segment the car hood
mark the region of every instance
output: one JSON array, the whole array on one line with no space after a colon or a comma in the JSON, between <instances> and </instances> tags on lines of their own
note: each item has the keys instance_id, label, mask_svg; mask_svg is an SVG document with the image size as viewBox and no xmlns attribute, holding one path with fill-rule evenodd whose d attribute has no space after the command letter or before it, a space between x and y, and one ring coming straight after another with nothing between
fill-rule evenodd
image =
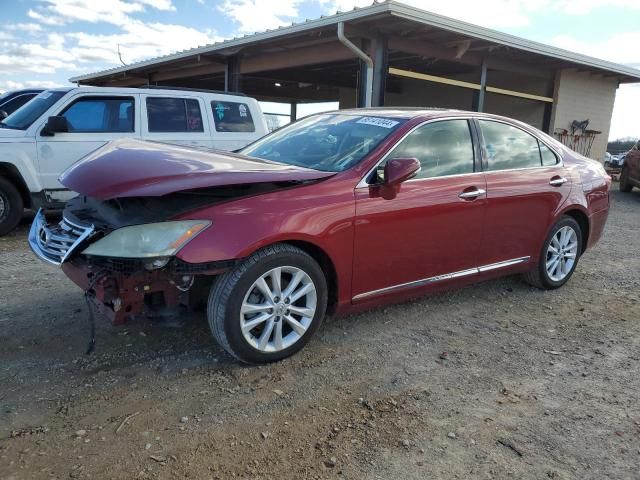
<instances>
[{"instance_id":1,"label":"car hood","mask_svg":"<svg viewBox=\"0 0 640 480\"><path fill-rule=\"evenodd\" d=\"M12 140L21 138L25 137L26 132L24 130L20 130L8 128L4 128L0 127L0 142L7 142Z\"/></svg>"},{"instance_id":2,"label":"car hood","mask_svg":"<svg viewBox=\"0 0 640 480\"><path fill-rule=\"evenodd\" d=\"M161 196L177 192L222 186L282 182L301 182L331 177L334 172L326 172L272 162L223 151L209 150L131 139L124 139L111 142L89 154L64 172L59 179L64 186L83 195L104 200L122 197L136 197Z\"/></svg>"}]
</instances>

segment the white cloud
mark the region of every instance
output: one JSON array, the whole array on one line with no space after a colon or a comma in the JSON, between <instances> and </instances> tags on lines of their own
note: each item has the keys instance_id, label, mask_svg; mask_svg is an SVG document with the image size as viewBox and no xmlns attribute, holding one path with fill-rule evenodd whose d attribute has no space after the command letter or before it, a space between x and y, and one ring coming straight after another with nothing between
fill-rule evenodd
<instances>
[{"instance_id":1,"label":"white cloud","mask_svg":"<svg viewBox=\"0 0 640 480\"><path fill-rule=\"evenodd\" d=\"M572 0L554 0L550 6L569 15L585 15L591 13L594 9L603 7L610 8L618 7L619 8L627 8L640 10L640 2L637 0L582 0L578 1Z\"/></svg>"},{"instance_id":2,"label":"white cloud","mask_svg":"<svg viewBox=\"0 0 640 480\"><path fill-rule=\"evenodd\" d=\"M0 74L51 73L61 70L77 71L80 64L95 64L97 68L106 68L120 64L118 53L119 47L124 61L128 63L206 44L219 39L210 31L202 31L186 26L161 23L146 23L134 17L150 9L168 12L176 10L171 0L40 0L39 5L27 11L27 15L38 23L22 24L23 29L39 34L37 41L21 43L13 39L11 33L0 33ZM74 26L80 22L105 23L115 26L116 32L99 34L85 33L93 29L76 30ZM65 25L67 33L48 33L47 28ZM15 32L20 31L16 24Z\"/></svg>"},{"instance_id":3,"label":"white cloud","mask_svg":"<svg viewBox=\"0 0 640 480\"><path fill-rule=\"evenodd\" d=\"M299 12L298 7L303 3L303 0L226 0L217 8L238 23L238 31L245 33L250 33L263 31L267 29L272 29L289 24L299 16Z\"/></svg>"},{"instance_id":4,"label":"white cloud","mask_svg":"<svg viewBox=\"0 0 640 480\"><path fill-rule=\"evenodd\" d=\"M610 132L609 139L618 139L627 137L640 138L640 125L638 122L638 107L640 104L640 85L636 84L630 85L622 85L617 91Z\"/></svg>"},{"instance_id":5,"label":"white cloud","mask_svg":"<svg viewBox=\"0 0 640 480\"><path fill-rule=\"evenodd\" d=\"M70 50L71 55L80 62L98 62L115 64L119 63L117 48L119 44L123 60L128 63L210 43L216 40L212 32L202 32L192 28L176 25L157 23L146 24L141 22L134 22L124 26L122 33L101 35L84 33L80 32L67 34L67 38L75 40L75 44ZM167 42L168 37L173 41Z\"/></svg>"},{"instance_id":6,"label":"white cloud","mask_svg":"<svg viewBox=\"0 0 640 480\"><path fill-rule=\"evenodd\" d=\"M23 33L35 34L42 31L42 25L35 23L19 23L15 24L11 24L4 26L8 30L15 31Z\"/></svg>"},{"instance_id":7,"label":"white cloud","mask_svg":"<svg viewBox=\"0 0 640 480\"><path fill-rule=\"evenodd\" d=\"M535 12L556 12L568 15L585 15L600 7L623 7L640 10L640 0L485 0L481 1L473 0L401 0L399 2L425 10L490 28L519 27L530 25L530 15ZM320 0L327 8L328 12L333 13L337 10L346 11L356 7L370 6L373 2L369 0Z\"/></svg>"},{"instance_id":8,"label":"white cloud","mask_svg":"<svg viewBox=\"0 0 640 480\"><path fill-rule=\"evenodd\" d=\"M549 1L547 0L486 0L480 1L458 0L403 0L402 3L435 13L487 27L516 27L529 25L529 14L540 9ZM324 0L321 2L327 5L327 10L333 13L337 10L344 11L350 10L355 7L364 7L372 4L371 0Z\"/></svg>"},{"instance_id":9,"label":"white cloud","mask_svg":"<svg viewBox=\"0 0 640 480\"><path fill-rule=\"evenodd\" d=\"M53 81L43 80L31 80L20 82L9 80L4 81L0 81L0 93L10 90L15 90L27 88L40 88L47 89L60 87L65 86L61 84Z\"/></svg>"},{"instance_id":10,"label":"white cloud","mask_svg":"<svg viewBox=\"0 0 640 480\"><path fill-rule=\"evenodd\" d=\"M62 25L78 21L82 21L94 23L103 22L121 26L125 25L133 21L131 14L143 12L148 7L164 11L172 11L176 9L170 0L134 0L130 1L118 0L41 0L43 4L39 8L28 10L28 16L35 20L48 25Z\"/></svg>"},{"instance_id":11,"label":"white cloud","mask_svg":"<svg viewBox=\"0 0 640 480\"><path fill-rule=\"evenodd\" d=\"M640 45L640 31L634 32L615 33L606 40L595 43L587 43L579 41L572 37L568 36L558 36L552 39L551 43L562 48L599 58L640 68L640 51L637 46Z\"/></svg>"},{"instance_id":12,"label":"white cloud","mask_svg":"<svg viewBox=\"0 0 640 480\"><path fill-rule=\"evenodd\" d=\"M24 42L16 40L0 41L0 75L21 75L33 73L52 74L61 69L76 70L74 58L65 47L65 39L61 34L51 33L39 42Z\"/></svg>"},{"instance_id":13,"label":"white cloud","mask_svg":"<svg viewBox=\"0 0 640 480\"><path fill-rule=\"evenodd\" d=\"M364 7L372 5L372 0L309 0L305 2L301 0L224 0L219 10L234 20L238 25L238 31L245 33L258 32L290 24L299 17L299 7L306 3L317 3L323 6L328 15L340 11L347 11L357 7ZM530 13L543 7L550 0L485 0L481 2L465 0L404 0L402 3L443 15L453 17L480 25L494 27L514 27L528 25Z\"/></svg>"}]
</instances>

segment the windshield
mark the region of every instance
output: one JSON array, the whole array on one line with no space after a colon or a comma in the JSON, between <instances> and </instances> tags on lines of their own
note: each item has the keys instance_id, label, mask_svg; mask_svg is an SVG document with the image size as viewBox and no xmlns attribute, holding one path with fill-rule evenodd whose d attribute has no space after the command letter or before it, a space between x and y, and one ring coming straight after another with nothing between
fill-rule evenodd
<instances>
[{"instance_id":1,"label":"windshield","mask_svg":"<svg viewBox=\"0 0 640 480\"><path fill-rule=\"evenodd\" d=\"M14 112L1 122L0 127L24 130L26 129L63 96L68 92L66 91L45 91L36 96L29 102Z\"/></svg>"},{"instance_id":2,"label":"windshield","mask_svg":"<svg viewBox=\"0 0 640 480\"><path fill-rule=\"evenodd\" d=\"M336 172L345 170L356 164L407 120L378 117L337 114L332 113L311 116L278 130L240 151L241 154L266 160L319 170Z\"/></svg>"}]
</instances>

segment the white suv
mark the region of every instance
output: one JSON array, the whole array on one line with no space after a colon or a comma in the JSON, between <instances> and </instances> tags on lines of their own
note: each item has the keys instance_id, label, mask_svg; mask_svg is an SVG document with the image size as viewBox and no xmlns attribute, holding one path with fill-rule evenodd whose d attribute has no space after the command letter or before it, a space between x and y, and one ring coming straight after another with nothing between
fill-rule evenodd
<instances>
[{"instance_id":1,"label":"white suv","mask_svg":"<svg viewBox=\"0 0 640 480\"><path fill-rule=\"evenodd\" d=\"M187 89L78 87L46 90L0 123L0 236L10 232L20 221L24 208L59 208L75 194L63 188L58 181L60 174L78 160L111 140L128 137L232 151L243 147L268 133L266 121L256 100L239 94L231 94Z\"/></svg>"}]
</instances>

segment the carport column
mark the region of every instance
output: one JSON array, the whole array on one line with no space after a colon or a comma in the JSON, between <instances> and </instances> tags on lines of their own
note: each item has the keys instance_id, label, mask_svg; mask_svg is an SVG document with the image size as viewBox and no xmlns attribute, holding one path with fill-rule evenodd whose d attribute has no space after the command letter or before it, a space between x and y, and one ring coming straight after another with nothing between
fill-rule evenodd
<instances>
[{"instance_id":1,"label":"carport column","mask_svg":"<svg viewBox=\"0 0 640 480\"><path fill-rule=\"evenodd\" d=\"M358 90L357 103L357 108L362 108L366 106L366 90L368 70L367 65L363 60L359 60Z\"/></svg>"},{"instance_id":2,"label":"carport column","mask_svg":"<svg viewBox=\"0 0 640 480\"><path fill-rule=\"evenodd\" d=\"M224 90L226 92L240 92L241 88L241 79L239 69L239 60L237 56L229 56L225 65Z\"/></svg>"},{"instance_id":3,"label":"carport column","mask_svg":"<svg viewBox=\"0 0 640 480\"><path fill-rule=\"evenodd\" d=\"M475 92L473 102L473 110L479 112L484 112L484 107L486 90L487 70L487 63L486 59L483 59L481 66L480 91Z\"/></svg>"},{"instance_id":4,"label":"carport column","mask_svg":"<svg viewBox=\"0 0 640 480\"><path fill-rule=\"evenodd\" d=\"M388 41L386 36L382 35L378 35L372 43L372 57L374 62L373 77L372 107L379 107L385 105L385 94L388 71Z\"/></svg>"},{"instance_id":5,"label":"carport column","mask_svg":"<svg viewBox=\"0 0 640 480\"><path fill-rule=\"evenodd\" d=\"M295 101L291 101L290 106L290 120L291 122L295 122L297 119L297 102Z\"/></svg>"}]
</instances>

